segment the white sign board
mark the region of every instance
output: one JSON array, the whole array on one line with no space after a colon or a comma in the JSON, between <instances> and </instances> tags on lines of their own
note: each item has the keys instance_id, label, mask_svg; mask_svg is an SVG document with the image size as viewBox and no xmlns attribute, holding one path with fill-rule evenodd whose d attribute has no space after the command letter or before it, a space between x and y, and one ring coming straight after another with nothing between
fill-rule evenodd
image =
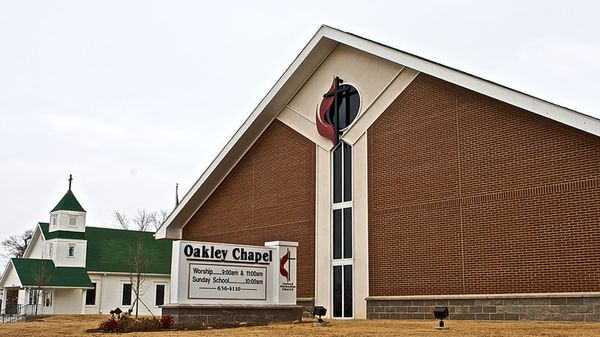
<instances>
[{"instance_id":1,"label":"white sign board","mask_svg":"<svg viewBox=\"0 0 600 337\"><path fill-rule=\"evenodd\" d=\"M188 299L235 299L258 300L266 300L267 272L267 267L252 267L232 265L197 264L191 263L190 266L188 285Z\"/></svg>"},{"instance_id":2,"label":"white sign board","mask_svg":"<svg viewBox=\"0 0 600 337\"><path fill-rule=\"evenodd\" d=\"M171 303L192 304L296 304L296 255L297 243L280 241L268 242L263 246L252 246L190 241L173 241L171 280Z\"/></svg>"}]
</instances>

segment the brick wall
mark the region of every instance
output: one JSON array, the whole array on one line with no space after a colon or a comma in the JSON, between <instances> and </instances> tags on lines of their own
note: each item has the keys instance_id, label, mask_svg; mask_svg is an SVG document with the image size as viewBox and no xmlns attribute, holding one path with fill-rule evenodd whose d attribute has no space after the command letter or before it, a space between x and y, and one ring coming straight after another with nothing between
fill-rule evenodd
<instances>
[{"instance_id":1,"label":"brick wall","mask_svg":"<svg viewBox=\"0 0 600 337\"><path fill-rule=\"evenodd\" d=\"M594 136L421 73L368 130L369 166L369 296L456 294L570 292L600 291L600 138Z\"/></svg>"},{"instance_id":2,"label":"brick wall","mask_svg":"<svg viewBox=\"0 0 600 337\"><path fill-rule=\"evenodd\" d=\"M262 245L267 241L281 240L299 242L298 253L298 297L314 297L314 291L315 165L315 145L310 141L280 122L275 120L261 136L183 229L183 239L191 240L258 245Z\"/></svg>"},{"instance_id":3,"label":"brick wall","mask_svg":"<svg viewBox=\"0 0 600 337\"><path fill-rule=\"evenodd\" d=\"M500 297L485 298L413 299L390 299L380 298L367 300L367 318L372 319L433 319L433 309L437 306L447 307L449 311L449 319L454 320L525 320L548 321L577 321L600 322L600 297L575 295L567 297L549 297L541 295L528 295L529 299L518 296L504 295Z\"/></svg>"}]
</instances>

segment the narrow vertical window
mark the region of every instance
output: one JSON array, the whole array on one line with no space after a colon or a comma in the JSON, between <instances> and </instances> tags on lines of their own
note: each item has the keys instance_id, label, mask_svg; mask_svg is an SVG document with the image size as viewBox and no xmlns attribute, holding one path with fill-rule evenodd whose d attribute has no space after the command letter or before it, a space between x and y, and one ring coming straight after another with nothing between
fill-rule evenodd
<instances>
[{"instance_id":1,"label":"narrow vertical window","mask_svg":"<svg viewBox=\"0 0 600 337\"><path fill-rule=\"evenodd\" d=\"M52 302L52 291L46 291L48 292L44 292L44 306L47 307L51 307L53 305Z\"/></svg>"},{"instance_id":2,"label":"narrow vertical window","mask_svg":"<svg viewBox=\"0 0 600 337\"><path fill-rule=\"evenodd\" d=\"M344 317L353 317L352 302L352 288L353 290L352 281L352 265L344 265L343 277L344 287Z\"/></svg>"},{"instance_id":3,"label":"narrow vertical window","mask_svg":"<svg viewBox=\"0 0 600 337\"><path fill-rule=\"evenodd\" d=\"M343 243L344 249L343 258L352 258L352 208L343 208Z\"/></svg>"},{"instance_id":4,"label":"narrow vertical window","mask_svg":"<svg viewBox=\"0 0 600 337\"><path fill-rule=\"evenodd\" d=\"M95 305L96 295L96 288L97 284L95 283L93 283L93 289L87 289L86 292L86 296L85 305Z\"/></svg>"},{"instance_id":5,"label":"narrow vertical window","mask_svg":"<svg viewBox=\"0 0 600 337\"><path fill-rule=\"evenodd\" d=\"M332 172L333 176L332 189L332 265L333 287L332 285L333 302L333 317L342 317L349 318L353 317L353 285L352 280L353 248L353 235L352 184L352 147L342 141L334 150L332 156Z\"/></svg>"},{"instance_id":6,"label":"narrow vertical window","mask_svg":"<svg viewBox=\"0 0 600 337\"><path fill-rule=\"evenodd\" d=\"M38 291L33 289L30 289L28 292L28 304L31 305L37 305L38 303Z\"/></svg>"},{"instance_id":7,"label":"narrow vertical window","mask_svg":"<svg viewBox=\"0 0 600 337\"><path fill-rule=\"evenodd\" d=\"M344 179L343 183L344 197L344 201L348 201L352 200L352 149L348 144L343 143L343 173Z\"/></svg>"},{"instance_id":8,"label":"narrow vertical window","mask_svg":"<svg viewBox=\"0 0 600 337\"><path fill-rule=\"evenodd\" d=\"M333 157L333 202L335 203L343 201L342 200L342 147L341 145L334 150Z\"/></svg>"},{"instance_id":9,"label":"narrow vertical window","mask_svg":"<svg viewBox=\"0 0 600 337\"><path fill-rule=\"evenodd\" d=\"M75 245L73 244L69 244L68 247L67 256L70 257L74 257L75 255Z\"/></svg>"},{"instance_id":10,"label":"narrow vertical window","mask_svg":"<svg viewBox=\"0 0 600 337\"><path fill-rule=\"evenodd\" d=\"M342 211L339 209L333 211L333 258L338 259L342 258Z\"/></svg>"},{"instance_id":11,"label":"narrow vertical window","mask_svg":"<svg viewBox=\"0 0 600 337\"><path fill-rule=\"evenodd\" d=\"M122 286L122 305L131 305L132 297L132 285L127 283L124 283Z\"/></svg>"},{"instance_id":12,"label":"narrow vertical window","mask_svg":"<svg viewBox=\"0 0 600 337\"><path fill-rule=\"evenodd\" d=\"M333 317L342 317L343 298L342 300L343 295L342 278L342 266L334 266L333 269Z\"/></svg>"},{"instance_id":13,"label":"narrow vertical window","mask_svg":"<svg viewBox=\"0 0 600 337\"><path fill-rule=\"evenodd\" d=\"M53 257L53 243L49 243L48 246L48 257L51 258Z\"/></svg>"},{"instance_id":14,"label":"narrow vertical window","mask_svg":"<svg viewBox=\"0 0 600 337\"><path fill-rule=\"evenodd\" d=\"M165 285L163 284L157 284L156 287L155 306L159 306L164 304L165 290Z\"/></svg>"}]
</instances>

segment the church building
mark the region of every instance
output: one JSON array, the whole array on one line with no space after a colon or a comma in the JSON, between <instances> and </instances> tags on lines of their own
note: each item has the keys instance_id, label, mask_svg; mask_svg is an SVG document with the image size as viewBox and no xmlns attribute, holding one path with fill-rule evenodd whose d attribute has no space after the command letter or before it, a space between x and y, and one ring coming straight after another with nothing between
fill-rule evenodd
<instances>
[{"instance_id":1,"label":"church building","mask_svg":"<svg viewBox=\"0 0 600 337\"><path fill-rule=\"evenodd\" d=\"M450 319L538 320L600 320L600 152L600 120L461 71L334 28L322 26L182 200L155 236L159 239L189 240L256 245L278 240L297 242L297 295L299 304L324 306L332 318L432 319L434 306L449 307Z\"/></svg>"},{"instance_id":2,"label":"church building","mask_svg":"<svg viewBox=\"0 0 600 337\"><path fill-rule=\"evenodd\" d=\"M141 315L160 315L161 307L168 297L170 274L171 244L170 240L158 241L153 238L155 233L86 226L86 212L71 191L71 177L68 191L50 213L50 223L38 222L30 243L22 258L11 258L0 280L0 289L3 289L2 315L91 314L108 313L118 307L123 311L135 308L136 302L137 281L136 270L141 272L139 291L140 299L138 310ZM133 263L137 256L141 262L138 269Z\"/></svg>"}]
</instances>

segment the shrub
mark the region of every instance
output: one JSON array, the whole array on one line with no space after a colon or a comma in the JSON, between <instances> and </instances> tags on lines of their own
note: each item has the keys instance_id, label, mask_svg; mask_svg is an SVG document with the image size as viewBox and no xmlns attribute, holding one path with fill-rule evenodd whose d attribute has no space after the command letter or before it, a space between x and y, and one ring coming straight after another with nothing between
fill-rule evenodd
<instances>
[{"instance_id":1,"label":"shrub","mask_svg":"<svg viewBox=\"0 0 600 337\"><path fill-rule=\"evenodd\" d=\"M170 315L165 315L167 316L162 316L160 320L160 324L161 328L166 329L170 328L174 323L173 317Z\"/></svg>"},{"instance_id":2,"label":"shrub","mask_svg":"<svg viewBox=\"0 0 600 337\"><path fill-rule=\"evenodd\" d=\"M119 323L118 322L114 317L110 317L109 319L105 320L100 323L99 328L104 331L111 332L117 331L119 327Z\"/></svg>"},{"instance_id":3,"label":"shrub","mask_svg":"<svg viewBox=\"0 0 600 337\"><path fill-rule=\"evenodd\" d=\"M173 323L173 320L171 316L165 316L160 319L151 317L146 317L134 318L128 315L119 315L117 316L113 316L103 321L99 325L99 330L106 332L126 332L149 331L154 331L171 327Z\"/></svg>"},{"instance_id":4,"label":"shrub","mask_svg":"<svg viewBox=\"0 0 600 337\"><path fill-rule=\"evenodd\" d=\"M119 331L125 332L144 331L151 331L160 329L160 323L158 319L154 318L143 317L138 319L130 318L126 320L122 320L119 322L120 327Z\"/></svg>"}]
</instances>

